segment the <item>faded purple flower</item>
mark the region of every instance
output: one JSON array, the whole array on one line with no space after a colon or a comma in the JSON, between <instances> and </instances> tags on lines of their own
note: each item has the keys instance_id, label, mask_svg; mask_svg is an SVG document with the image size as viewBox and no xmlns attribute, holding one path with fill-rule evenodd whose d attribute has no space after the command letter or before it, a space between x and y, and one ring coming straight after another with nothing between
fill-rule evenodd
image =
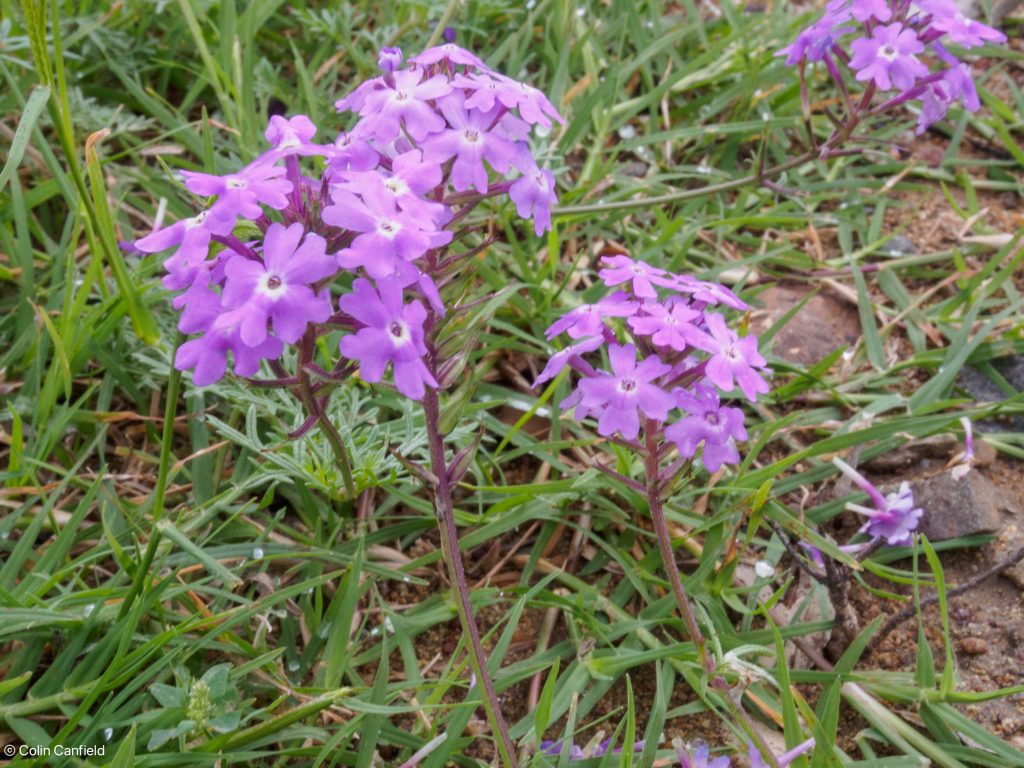
<instances>
[{"instance_id":1,"label":"faded purple flower","mask_svg":"<svg viewBox=\"0 0 1024 768\"><path fill-rule=\"evenodd\" d=\"M783 754L776 757L776 761L780 768L784 768L794 761L799 756L814 748L815 744L815 738L810 738ZM764 759L760 751L752 742L748 741L748 752L751 768L768 768L768 764Z\"/></svg>"},{"instance_id":2,"label":"faded purple flower","mask_svg":"<svg viewBox=\"0 0 1024 768\"><path fill-rule=\"evenodd\" d=\"M888 22L892 17L892 11L889 0L853 0L849 11L855 19L861 22L866 22L873 18L880 22Z\"/></svg>"},{"instance_id":3,"label":"faded purple flower","mask_svg":"<svg viewBox=\"0 0 1024 768\"><path fill-rule=\"evenodd\" d=\"M456 79L452 84L471 93L464 103L467 109L489 112L498 104L508 109L518 109L520 115L526 122L551 127L551 119L564 124L563 118L543 93L529 85L495 73L476 73Z\"/></svg>"},{"instance_id":4,"label":"faded purple flower","mask_svg":"<svg viewBox=\"0 0 1024 768\"><path fill-rule=\"evenodd\" d=\"M793 65L805 59L814 62L822 60L832 46L839 38L855 30L854 26L842 26L851 17L848 9L834 10L830 5L824 16L816 22L800 32L792 44L780 50L776 55L786 55L786 64Z\"/></svg>"},{"instance_id":5,"label":"faded purple flower","mask_svg":"<svg viewBox=\"0 0 1024 768\"><path fill-rule=\"evenodd\" d=\"M598 336L583 339L551 355L545 367L532 384L534 388L556 377L575 358L599 348L605 341Z\"/></svg>"},{"instance_id":6,"label":"faded purple flower","mask_svg":"<svg viewBox=\"0 0 1024 768\"><path fill-rule=\"evenodd\" d=\"M268 336L259 344L251 347L242 341L240 330L244 308L219 314L201 337L187 341L179 347L174 360L175 369L182 370L194 369L193 380L196 386L205 386L220 380L226 372L228 351L232 354L236 376L250 377L256 374L263 359L276 359L283 351L283 343L276 337Z\"/></svg>"},{"instance_id":7,"label":"faded purple flower","mask_svg":"<svg viewBox=\"0 0 1024 768\"><path fill-rule=\"evenodd\" d=\"M638 411L642 411L646 417L663 422L674 404L674 398L658 386L651 382L666 373L671 368L652 355L637 365L636 348L632 345L609 345L609 358L613 373L601 372L598 377L582 379L578 384L582 394L581 405L590 412L599 412L598 431L603 437L619 432L625 439L633 439L638 435L640 422Z\"/></svg>"},{"instance_id":8,"label":"faded purple flower","mask_svg":"<svg viewBox=\"0 0 1024 768\"><path fill-rule=\"evenodd\" d=\"M849 502L845 507L869 518L860 530L874 539L883 538L890 547L909 543L912 533L917 527L923 512L921 508L915 507L912 493L907 482L902 482L897 490L886 495L858 472L836 456L832 462L863 491L869 495L872 503L871 508Z\"/></svg>"},{"instance_id":9,"label":"faded purple flower","mask_svg":"<svg viewBox=\"0 0 1024 768\"><path fill-rule=\"evenodd\" d=\"M307 115L297 115L291 118L286 118L279 115L273 115L270 120L264 134L266 139L273 147L266 155L278 157L288 154L312 155L323 154L324 148L311 142L317 131L316 127Z\"/></svg>"},{"instance_id":10,"label":"faded purple flower","mask_svg":"<svg viewBox=\"0 0 1024 768\"><path fill-rule=\"evenodd\" d=\"M228 260L225 267L226 279L223 296L225 308L239 312L240 339L249 346L261 344L267 336L269 320L276 335L287 343L295 343L303 336L309 323L324 322L332 311L328 293L314 291L314 284L338 272L337 260L326 254L326 241L314 233L306 234L302 224L294 223L287 227L275 222L270 226L265 236L260 262L236 254Z\"/></svg>"},{"instance_id":11,"label":"faded purple flower","mask_svg":"<svg viewBox=\"0 0 1024 768\"><path fill-rule=\"evenodd\" d=\"M757 371L766 365L766 359L758 352L756 336L749 336L740 338L736 332L729 328L721 314L705 314L709 333L698 330L691 331L690 340L693 345L712 355L706 366L706 377L724 392L732 391L737 384L749 400L754 401L757 395L769 392L769 386Z\"/></svg>"},{"instance_id":12,"label":"faded purple flower","mask_svg":"<svg viewBox=\"0 0 1024 768\"><path fill-rule=\"evenodd\" d=\"M594 304L584 304L569 311L547 329L546 335L549 340L564 332L574 339L602 334L605 328L604 317L629 317L635 313L639 306L637 302L630 301L624 292L618 291L613 294L605 297Z\"/></svg>"},{"instance_id":13,"label":"faded purple flower","mask_svg":"<svg viewBox=\"0 0 1024 768\"><path fill-rule=\"evenodd\" d=\"M165 261L165 268L170 272L176 272L189 267L194 267L203 262L208 256L210 242L213 235L228 235L232 230L235 221L220 219L212 216L207 212L202 212L194 217L183 219L136 241L133 245L144 253L156 253L178 245L177 251Z\"/></svg>"},{"instance_id":14,"label":"faded purple flower","mask_svg":"<svg viewBox=\"0 0 1024 768\"><path fill-rule=\"evenodd\" d=\"M693 458L699 446L703 443L701 458L706 469L710 472L715 472L724 464L737 464L741 459L735 442L747 440L747 433L743 425L744 417L741 409L721 406L719 394L711 387L699 383L692 394L681 389L675 391L677 405L689 414L665 429L665 437L675 443L681 456Z\"/></svg>"},{"instance_id":15,"label":"faded purple flower","mask_svg":"<svg viewBox=\"0 0 1024 768\"><path fill-rule=\"evenodd\" d=\"M446 61L453 65L469 66L484 69L488 69L481 59L463 48L450 42L430 48L416 56L411 60L414 64L424 67Z\"/></svg>"},{"instance_id":16,"label":"faded purple flower","mask_svg":"<svg viewBox=\"0 0 1024 768\"><path fill-rule=\"evenodd\" d=\"M924 51L925 47L914 30L897 23L881 25L874 28L870 37L855 40L851 46L853 55L849 65L856 71L856 79L863 81L873 81L881 90L889 90L893 87L905 91L911 88L918 79L928 74L928 69L915 55Z\"/></svg>"},{"instance_id":17,"label":"faded purple flower","mask_svg":"<svg viewBox=\"0 0 1024 768\"><path fill-rule=\"evenodd\" d=\"M328 160L331 174L342 174L348 172L369 171L377 168L380 162L380 155L368 141L351 133L341 132L332 145L324 147L324 153Z\"/></svg>"},{"instance_id":18,"label":"faded purple flower","mask_svg":"<svg viewBox=\"0 0 1024 768\"><path fill-rule=\"evenodd\" d=\"M742 311L748 309L748 305L740 299L729 289L723 285L712 282L700 280L688 275L674 275L672 286L677 291L691 295L695 301L710 305L722 304L731 308Z\"/></svg>"},{"instance_id":19,"label":"faded purple flower","mask_svg":"<svg viewBox=\"0 0 1024 768\"><path fill-rule=\"evenodd\" d=\"M920 5L923 11L932 14L930 28L944 33L953 44L968 48L983 46L986 42L1001 43L1006 42L1007 38L1002 32L965 16L956 3L949 0L921 0Z\"/></svg>"},{"instance_id":20,"label":"faded purple flower","mask_svg":"<svg viewBox=\"0 0 1024 768\"><path fill-rule=\"evenodd\" d=\"M426 386L436 387L437 383L422 359L427 351L424 341L423 324L426 318L426 310L418 300L403 305L402 285L399 280L388 278L378 280L376 290L369 280L361 278L354 281L352 292L341 297L340 308L365 326L354 334L344 336L339 344L342 356L359 362L362 378L371 383L381 381L387 364L392 363L394 383L399 392L414 400L422 399Z\"/></svg>"}]
</instances>

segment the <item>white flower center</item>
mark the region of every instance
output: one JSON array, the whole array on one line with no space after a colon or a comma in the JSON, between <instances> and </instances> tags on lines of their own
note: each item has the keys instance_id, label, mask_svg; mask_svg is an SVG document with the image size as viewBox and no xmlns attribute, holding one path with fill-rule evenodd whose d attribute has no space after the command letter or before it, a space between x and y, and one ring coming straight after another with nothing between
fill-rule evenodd
<instances>
[{"instance_id":1,"label":"white flower center","mask_svg":"<svg viewBox=\"0 0 1024 768\"><path fill-rule=\"evenodd\" d=\"M887 61L893 61L898 55L897 49L891 45L884 45L879 51L879 56Z\"/></svg>"},{"instance_id":2,"label":"white flower center","mask_svg":"<svg viewBox=\"0 0 1024 768\"><path fill-rule=\"evenodd\" d=\"M388 332L392 342L395 347L399 347L408 344L411 340L411 333L409 327L404 321L395 319L388 326Z\"/></svg>"},{"instance_id":3,"label":"white flower center","mask_svg":"<svg viewBox=\"0 0 1024 768\"><path fill-rule=\"evenodd\" d=\"M480 139L480 135L478 131L472 129L468 129L464 131L464 138L467 143L474 144L479 143Z\"/></svg>"},{"instance_id":4,"label":"white flower center","mask_svg":"<svg viewBox=\"0 0 1024 768\"><path fill-rule=\"evenodd\" d=\"M624 377L619 380L617 387L618 391L625 394L633 394L637 388L638 384L634 378L628 377Z\"/></svg>"},{"instance_id":5,"label":"white flower center","mask_svg":"<svg viewBox=\"0 0 1024 768\"><path fill-rule=\"evenodd\" d=\"M227 188L232 189L247 189L248 184L246 179L238 177L231 177L227 179L226 184Z\"/></svg>"},{"instance_id":6,"label":"white flower center","mask_svg":"<svg viewBox=\"0 0 1024 768\"><path fill-rule=\"evenodd\" d=\"M383 219L378 222L377 227L377 233L388 239L394 239L401 230L401 226L398 222L388 219Z\"/></svg>"},{"instance_id":7,"label":"white flower center","mask_svg":"<svg viewBox=\"0 0 1024 768\"><path fill-rule=\"evenodd\" d=\"M403 102L409 100L409 95L406 91L400 90L396 90L394 96L394 100L399 102Z\"/></svg>"},{"instance_id":8,"label":"white flower center","mask_svg":"<svg viewBox=\"0 0 1024 768\"><path fill-rule=\"evenodd\" d=\"M208 212L204 211L193 217L185 220L185 229L190 230L199 227L203 225L208 215Z\"/></svg>"},{"instance_id":9,"label":"white flower center","mask_svg":"<svg viewBox=\"0 0 1024 768\"><path fill-rule=\"evenodd\" d=\"M391 177L385 181L385 186L394 196L398 197L406 195L409 193L409 187L402 179L395 177Z\"/></svg>"},{"instance_id":10,"label":"white flower center","mask_svg":"<svg viewBox=\"0 0 1024 768\"><path fill-rule=\"evenodd\" d=\"M287 286L282 277L272 272L265 272L260 279L256 291L260 294L272 300L278 300L287 290Z\"/></svg>"}]
</instances>

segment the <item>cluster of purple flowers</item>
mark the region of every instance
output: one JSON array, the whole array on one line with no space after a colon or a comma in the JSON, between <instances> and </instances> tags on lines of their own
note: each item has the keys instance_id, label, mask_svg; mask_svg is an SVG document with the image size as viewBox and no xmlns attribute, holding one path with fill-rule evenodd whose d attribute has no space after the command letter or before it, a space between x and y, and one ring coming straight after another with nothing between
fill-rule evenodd
<instances>
[{"instance_id":1,"label":"cluster of purple flowers","mask_svg":"<svg viewBox=\"0 0 1024 768\"><path fill-rule=\"evenodd\" d=\"M955 0L923 0L913 3L902 0L830 0L822 17L799 34L795 41L780 52L789 64L823 62L834 79L840 82L839 64L845 65L853 71L857 80L866 83L870 93L897 91L884 106L892 107L914 100L920 100L918 133L944 117L953 104L960 101L967 110L975 111L981 106L970 67L950 51L948 45L968 49L1007 40L1003 33L965 16Z\"/></svg>"},{"instance_id":2,"label":"cluster of purple flowers","mask_svg":"<svg viewBox=\"0 0 1024 768\"><path fill-rule=\"evenodd\" d=\"M549 381L569 365L580 377L576 389L562 404L563 409L574 409L576 419L595 417L600 435L636 440L642 420L652 420L677 447L682 456L692 458L702 444L702 461L709 471L740 460L736 442L746 440L742 410L722 404L720 394L740 390L751 402L770 389L762 374L767 362L758 351L756 337L738 335L713 308L719 305L741 311L747 306L725 286L675 274L623 255L605 257L598 277L616 291L598 302L572 309L547 330L549 340L565 332L573 343L553 355L533 385ZM583 357L605 347L610 370L595 368ZM622 342L614 324L628 339Z\"/></svg>"},{"instance_id":3,"label":"cluster of purple flowers","mask_svg":"<svg viewBox=\"0 0 1024 768\"><path fill-rule=\"evenodd\" d=\"M539 165L527 142L532 126L563 122L556 109L540 91L490 70L478 57L450 43L427 50L404 65L401 50L388 47L379 53L380 76L366 81L337 103L338 110L358 113L356 125L330 143L315 143L317 128L305 115L271 118L265 136L271 147L241 170L224 176L182 172L188 191L215 200L203 212L141 238L134 245L146 254L176 249L166 260L165 288L179 292L172 303L181 311L179 330L195 337L181 345L174 363L179 370L193 369L196 385L212 384L225 374L230 353L236 375L254 376L263 360L277 361L287 344L307 343L329 327L350 331L340 342L341 357L358 363L364 380L379 382L390 364L396 389L414 400L439 382L426 359L425 327L446 311L438 290L460 255L448 253L456 224L483 198L508 194L521 218L532 219L537 235L550 228L550 209L556 198L553 174ZM337 282L343 294L336 305L330 288Z\"/></svg>"}]
</instances>

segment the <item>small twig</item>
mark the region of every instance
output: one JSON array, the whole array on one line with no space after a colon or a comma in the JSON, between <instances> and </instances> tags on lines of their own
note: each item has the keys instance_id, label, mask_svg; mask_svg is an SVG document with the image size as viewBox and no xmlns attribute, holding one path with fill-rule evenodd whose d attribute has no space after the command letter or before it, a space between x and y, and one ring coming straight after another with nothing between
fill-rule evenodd
<instances>
[{"instance_id":1,"label":"small twig","mask_svg":"<svg viewBox=\"0 0 1024 768\"><path fill-rule=\"evenodd\" d=\"M946 598L956 597L969 591L988 579L1015 565L1024 560L1024 546L1015 553L960 585L946 591ZM910 604L893 616L886 622L875 636L874 641L876 645L893 630L905 621L911 618L917 613L918 604ZM940 595L936 593L919 600L919 607L923 609L939 601Z\"/></svg>"}]
</instances>

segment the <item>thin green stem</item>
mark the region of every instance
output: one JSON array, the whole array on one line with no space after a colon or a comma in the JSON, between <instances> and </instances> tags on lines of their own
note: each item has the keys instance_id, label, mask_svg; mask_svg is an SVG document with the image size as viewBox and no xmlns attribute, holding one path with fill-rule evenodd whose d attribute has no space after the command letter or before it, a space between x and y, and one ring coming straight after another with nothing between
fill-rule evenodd
<instances>
[{"instance_id":1,"label":"thin green stem","mask_svg":"<svg viewBox=\"0 0 1024 768\"><path fill-rule=\"evenodd\" d=\"M751 185L759 185L788 171L820 158L845 154L837 150L850 136L860 121L860 115L855 115L842 128L833 133L822 147L811 149L796 157L774 166L740 178L659 196L612 202L558 207L551 210L554 215L574 215L602 213L655 206L684 201L735 190Z\"/></svg>"},{"instance_id":2,"label":"thin green stem","mask_svg":"<svg viewBox=\"0 0 1024 768\"><path fill-rule=\"evenodd\" d=\"M300 341L296 375L297 381L297 394L310 415L315 416L318 424L331 446L341 470L347 498L354 501L356 497L355 485L352 474L351 463L343 439L329 418L313 390L307 366L312 361L315 341L311 328Z\"/></svg>"},{"instance_id":3,"label":"thin green stem","mask_svg":"<svg viewBox=\"0 0 1024 768\"><path fill-rule=\"evenodd\" d=\"M449 0L447 5L427 44L428 48L436 45L443 34L444 30L455 15L462 0Z\"/></svg>"},{"instance_id":4,"label":"thin green stem","mask_svg":"<svg viewBox=\"0 0 1024 768\"><path fill-rule=\"evenodd\" d=\"M124 618L142 589L155 557L160 538L158 524L164 517L166 492L170 477L175 418L177 411L182 372L172 365L168 381L158 469L150 510L152 524L146 549L142 560L138 567L127 596L120 606L118 618ZM171 354L172 362L178 349L185 339L185 334L179 332L176 337Z\"/></svg>"}]
</instances>

